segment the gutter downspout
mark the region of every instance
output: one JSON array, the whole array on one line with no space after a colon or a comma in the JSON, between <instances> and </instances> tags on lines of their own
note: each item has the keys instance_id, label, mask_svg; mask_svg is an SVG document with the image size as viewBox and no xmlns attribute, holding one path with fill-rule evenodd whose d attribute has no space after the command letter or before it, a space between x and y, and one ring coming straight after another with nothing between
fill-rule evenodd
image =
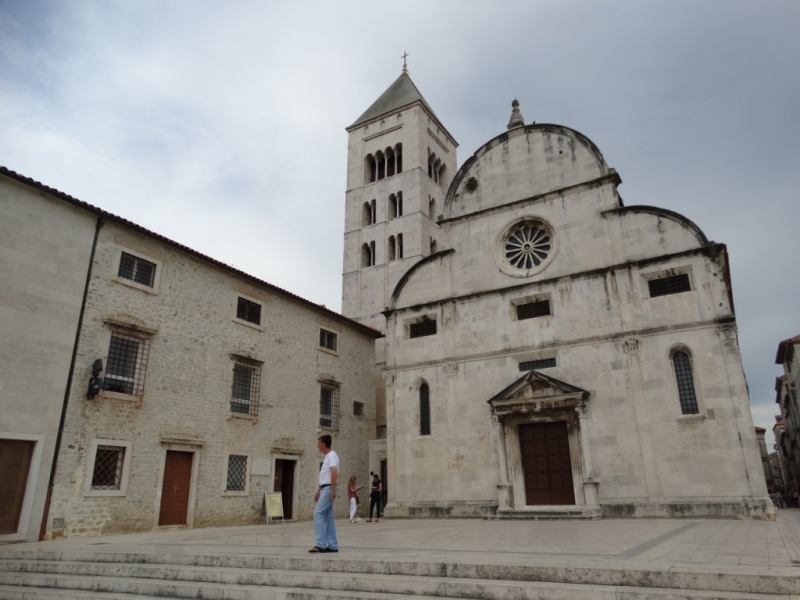
<instances>
[{"instance_id":1,"label":"gutter downspout","mask_svg":"<svg viewBox=\"0 0 800 600\"><path fill-rule=\"evenodd\" d=\"M77 327L62 407L51 467L46 499L39 535L39 542L44 539L46 532L46 524L49 517L49 511L57 464L64 429L69 398L70 397L74 371L85 309L87 301L95 254L100 231L105 222L105 218L101 216L97 220L91 251Z\"/></svg>"}]
</instances>

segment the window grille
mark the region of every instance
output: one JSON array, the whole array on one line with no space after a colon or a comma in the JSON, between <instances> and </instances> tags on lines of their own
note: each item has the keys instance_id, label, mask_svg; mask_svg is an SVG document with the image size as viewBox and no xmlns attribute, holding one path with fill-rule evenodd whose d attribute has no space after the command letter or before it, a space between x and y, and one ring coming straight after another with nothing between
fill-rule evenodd
<instances>
[{"instance_id":1,"label":"window grille","mask_svg":"<svg viewBox=\"0 0 800 600\"><path fill-rule=\"evenodd\" d=\"M364 416L364 404L361 402L354 402L354 413L353 411L354 416Z\"/></svg>"},{"instance_id":2,"label":"window grille","mask_svg":"<svg viewBox=\"0 0 800 600\"><path fill-rule=\"evenodd\" d=\"M420 413L420 435L430 435L431 433L430 411L429 392L429 386L426 384L421 384L419 391Z\"/></svg>"},{"instance_id":3,"label":"window grille","mask_svg":"<svg viewBox=\"0 0 800 600\"><path fill-rule=\"evenodd\" d=\"M517 305L516 307L518 320L521 320L550 315L550 307L549 300L543 300Z\"/></svg>"},{"instance_id":4,"label":"window grille","mask_svg":"<svg viewBox=\"0 0 800 600\"><path fill-rule=\"evenodd\" d=\"M337 334L320 328L320 338L319 343L320 347L326 348L333 351L337 351Z\"/></svg>"},{"instance_id":5,"label":"window grille","mask_svg":"<svg viewBox=\"0 0 800 600\"><path fill-rule=\"evenodd\" d=\"M260 326L261 318L261 311L262 307L260 303L253 302L241 297L238 297L237 308L237 318Z\"/></svg>"},{"instance_id":6,"label":"window grille","mask_svg":"<svg viewBox=\"0 0 800 600\"><path fill-rule=\"evenodd\" d=\"M519 371L526 371L542 369L556 367L556 358L547 358L549 359L544 359L529 361L519 362Z\"/></svg>"},{"instance_id":7,"label":"window grille","mask_svg":"<svg viewBox=\"0 0 800 600\"><path fill-rule=\"evenodd\" d=\"M319 424L321 428L335 431L339 431L339 386L334 384L320 384L320 415Z\"/></svg>"},{"instance_id":8,"label":"window grille","mask_svg":"<svg viewBox=\"0 0 800 600\"><path fill-rule=\"evenodd\" d=\"M97 445L91 487L92 490L121 490L122 473L126 448L122 446Z\"/></svg>"},{"instance_id":9,"label":"window grille","mask_svg":"<svg viewBox=\"0 0 800 600\"><path fill-rule=\"evenodd\" d=\"M235 362L233 368L232 397L230 407L231 412L251 415L255 416L258 415L258 400L260 396L260 365L242 362Z\"/></svg>"},{"instance_id":10,"label":"window grille","mask_svg":"<svg viewBox=\"0 0 800 600\"><path fill-rule=\"evenodd\" d=\"M149 351L149 339L139 337L120 331L112 332L103 383L103 389L108 391L139 396L143 395L145 374Z\"/></svg>"},{"instance_id":11,"label":"window grille","mask_svg":"<svg viewBox=\"0 0 800 600\"><path fill-rule=\"evenodd\" d=\"M410 324L409 331L410 338L415 338L433 335L437 334L437 324L436 320L428 320Z\"/></svg>"},{"instance_id":12,"label":"window grille","mask_svg":"<svg viewBox=\"0 0 800 600\"><path fill-rule=\"evenodd\" d=\"M682 412L684 414L698 414L699 410L696 397L691 367L691 363L689 357L685 352L679 351L674 354L673 360Z\"/></svg>"},{"instance_id":13,"label":"window grille","mask_svg":"<svg viewBox=\"0 0 800 600\"><path fill-rule=\"evenodd\" d=\"M118 276L149 287L153 287L156 269L156 264L127 253L122 252L118 272Z\"/></svg>"},{"instance_id":14,"label":"window grille","mask_svg":"<svg viewBox=\"0 0 800 600\"><path fill-rule=\"evenodd\" d=\"M691 291L691 288L688 274L680 274L678 275L650 280L648 282L650 297L655 297Z\"/></svg>"},{"instance_id":15,"label":"window grille","mask_svg":"<svg viewBox=\"0 0 800 600\"><path fill-rule=\"evenodd\" d=\"M226 491L245 491L247 480L247 467L248 457L245 455L229 455L228 460Z\"/></svg>"}]
</instances>

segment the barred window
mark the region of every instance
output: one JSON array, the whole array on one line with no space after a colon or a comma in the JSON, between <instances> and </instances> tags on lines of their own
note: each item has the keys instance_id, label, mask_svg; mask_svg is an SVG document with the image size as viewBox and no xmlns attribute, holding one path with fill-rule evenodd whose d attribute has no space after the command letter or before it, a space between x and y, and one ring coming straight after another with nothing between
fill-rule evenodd
<instances>
[{"instance_id":1,"label":"barred window","mask_svg":"<svg viewBox=\"0 0 800 600\"><path fill-rule=\"evenodd\" d=\"M258 415L258 408L260 393L260 364L241 361L235 361L233 367L232 396L230 406L231 412L251 415L255 416Z\"/></svg>"},{"instance_id":2,"label":"barred window","mask_svg":"<svg viewBox=\"0 0 800 600\"><path fill-rule=\"evenodd\" d=\"M360 402L354 402L354 413L353 411L354 416L364 416L364 403Z\"/></svg>"},{"instance_id":3,"label":"barred window","mask_svg":"<svg viewBox=\"0 0 800 600\"><path fill-rule=\"evenodd\" d=\"M156 264L143 259L128 253L122 251L118 272L118 276L149 287L153 287L155 278L156 268Z\"/></svg>"},{"instance_id":4,"label":"barred window","mask_svg":"<svg viewBox=\"0 0 800 600\"><path fill-rule=\"evenodd\" d=\"M691 291L689 275L684 273L678 275L649 280L648 283L650 297L655 297Z\"/></svg>"},{"instance_id":5,"label":"barred window","mask_svg":"<svg viewBox=\"0 0 800 600\"><path fill-rule=\"evenodd\" d=\"M337 339L338 337L336 333L322 329L320 329L320 333L319 346L333 351L337 351Z\"/></svg>"},{"instance_id":6,"label":"barred window","mask_svg":"<svg viewBox=\"0 0 800 600\"><path fill-rule=\"evenodd\" d=\"M529 361L524 361L519 363L519 371L526 371L542 369L556 367L556 358L549 358L548 359L544 359Z\"/></svg>"},{"instance_id":7,"label":"barred window","mask_svg":"<svg viewBox=\"0 0 800 600\"><path fill-rule=\"evenodd\" d=\"M121 490L122 474L126 447L122 446L98 445L96 451L94 466L91 485L91 490Z\"/></svg>"},{"instance_id":8,"label":"barred window","mask_svg":"<svg viewBox=\"0 0 800 600\"><path fill-rule=\"evenodd\" d=\"M321 428L335 431L339 431L339 386L331 383L320 383L320 412L319 425Z\"/></svg>"},{"instance_id":9,"label":"barred window","mask_svg":"<svg viewBox=\"0 0 800 600\"><path fill-rule=\"evenodd\" d=\"M237 318L258 325L261 323L261 311L262 307L259 303L248 300L242 297L238 297L237 306Z\"/></svg>"},{"instance_id":10,"label":"barred window","mask_svg":"<svg viewBox=\"0 0 800 600\"><path fill-rule=\"evenodd\" d=\"M437 324L436 320L428 320L415 323L409 325L409 334L410 338L415 338L433 335L437 334Z\"/></svg>"},{"instance_id":11,"label":"barred window","mask_svg":"<svg viewBox=\"0 0 800 600\"><path fill-rule=\"evenodd\" d=\"M425 383L420 386L419 391L420 417L420 435L431 435L430 407L429 394L429 386Z\"/></svg>"},{"instance_id":12,"label":"barred window","mask_svg":"<svg viewBox=\"0 0 800 600\"><path fill-rule=\"evenodd\" d=\"M149 338L139 337L128 332L114 331L111 336L103 383L103 389L107 391L139 396L143 395L145 374L149 351Z\"/></svg>"},{"instance_id":13,"label":"barred window","mask_svg":"<svg viewBox=\"0 0 800 600\"><path fill-rule=\"evenodd\" d=\"M245 491L247 482L247 470L248 456L244 455L228 455L228 461L226 487L226 491Z\"/></svg>"},{"instance_id":14,"label":"barred window","mask_svg":"<svg viewBox=\"0 0 800 600\"><path fill-rule=\"evenodd\" d=\"M690 358L685 352L679 351L673 355L673 361L678 389L681 408L683 414L698 414L699 410L694 387Z\"/></svg>"},{"instance_id":15,"label":"barred window","mask_svg":"<svg viewBox=\"0 0 800 600\"><path fill-rule=\"evenodd\" d=\"M521 320L550 315L550 305L549 300L543 300L516 305L518 320Z\"/></svg>"}]
</instances>

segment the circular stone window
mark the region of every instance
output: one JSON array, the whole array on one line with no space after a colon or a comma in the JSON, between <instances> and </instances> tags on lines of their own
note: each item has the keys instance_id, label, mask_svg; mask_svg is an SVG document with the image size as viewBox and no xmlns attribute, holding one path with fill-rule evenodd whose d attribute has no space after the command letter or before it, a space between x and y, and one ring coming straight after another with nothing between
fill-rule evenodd
<instances>
[{"instance_id":1,"label":"circular stone window","mask_svg":"<svg viewBox=\"0 0 800 600\"><path fill-rule=\"evenodd\" d=\"M550 227L541 220L533 218L524 218L511 224L498 239L496 260L501 269L507 274L519 277L526 277L537 273L544 269L552 259L556 250L554 235Z\"/></svg>"}]
</instances>

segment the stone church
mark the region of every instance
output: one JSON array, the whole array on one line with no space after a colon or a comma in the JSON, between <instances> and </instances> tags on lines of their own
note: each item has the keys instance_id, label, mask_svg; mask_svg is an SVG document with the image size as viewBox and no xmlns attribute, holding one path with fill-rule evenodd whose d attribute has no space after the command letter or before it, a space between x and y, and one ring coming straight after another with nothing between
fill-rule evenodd
<instances>
[{"instance_id":1,"label":"stone church","mask_svg":"<svg viewBox=\"0 0 800 600\"><path fill-rule=\"evenodd\" d=\"M425 100L404 68L403 73L349 128L343 282L343 314L387 333L376 346L379 439L371 443L371 466L387 458L388 516L486 516L520 518L630 516L740 517L773 518L758 455L738 341L726 245L710 241L693 221L666 208L624 204L617 190L622 180L590 138L566 126L525 122L515 99L507 129L484 144L458 169L455 139Z\"/></svg>"}]
</instances>

